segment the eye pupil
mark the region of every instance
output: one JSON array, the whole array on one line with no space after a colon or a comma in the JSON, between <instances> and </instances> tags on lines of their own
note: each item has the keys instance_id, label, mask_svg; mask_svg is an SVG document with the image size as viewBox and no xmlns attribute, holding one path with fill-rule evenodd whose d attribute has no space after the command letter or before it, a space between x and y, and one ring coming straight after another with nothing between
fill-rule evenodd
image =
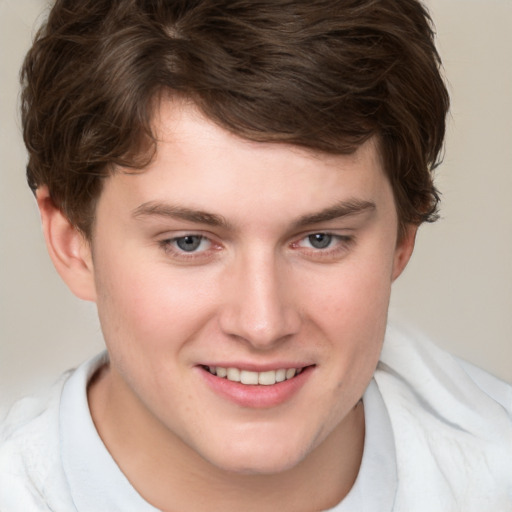
<instances>
[{"instance_id":1,"label":"eye pupil","mask_svg":"<svg viewBox=\"0 0 512 512\"><path fill-rule=\"evenodd\" d=\"M182 250L187 252L191 252L197 249L201 243L202 237L195 235L189 235L187 236L181 237L176 240L177 246Z\"/></svg>"},{"instance_id":2,"label":"eye pupil","mask_svg":"<svg viewBox=\"0 0 512 512\"><path fill-rule=\"evenodd\" d=\"M332 240L332 235L327 234L323 233L315 233L317 234L310 235L308 238L310 243L314 248L319 249L323 249L329 246Z\"/></svg>"}]
</instances>

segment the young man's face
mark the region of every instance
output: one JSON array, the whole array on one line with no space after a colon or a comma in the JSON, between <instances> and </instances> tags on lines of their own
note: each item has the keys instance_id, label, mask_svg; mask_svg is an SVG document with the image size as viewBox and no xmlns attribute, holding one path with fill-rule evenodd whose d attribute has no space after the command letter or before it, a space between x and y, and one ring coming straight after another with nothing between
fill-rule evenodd
<instances>
[{"instance_id":1,"label":"young man's face","mask_svg":"<svg viewBox=\"0 0 512 512\"><path fill-rule=\"evenodd\" d=\"M413 233L397 247L397 217L391 188L381 167L374 141L370 141L349 157L315 154L289 145L249 142L230 134L205 119L189 104L164 101L157 116L158 152L149 168L138 174L118 172L107 180L97 206L92 245L92 260L96 302L112 363L107 376L109 393L120 403L131 404L139 417L118 419L154 426L171 445L182 443L218 468L243 472L275 472L294 466L337 430L344 428L376 368L384 335L391 283L405 265L412 248Z\"/></svg>"}]
</instances>

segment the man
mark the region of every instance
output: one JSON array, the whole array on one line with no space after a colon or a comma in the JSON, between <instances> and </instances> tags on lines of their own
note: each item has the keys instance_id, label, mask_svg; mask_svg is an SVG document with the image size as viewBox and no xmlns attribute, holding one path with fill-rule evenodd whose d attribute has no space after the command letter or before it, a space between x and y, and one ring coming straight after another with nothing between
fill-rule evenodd
<instances>
[{"instance_id":1,"label":"man","mask_svg":"<svg viewBox=\"0 0 512 512\"><path fill-rule=\"evenodd\" d=\"M409 335L386 327L390 287L409 261L418 225L435 219L438 196L430 175L442 146L448 102L428 16L417 1L345 2L324 1L152 2L92 1L57 2L27 57L23 70L23 112L25 140L29 151L28 180L37 197L49 253L61 277L77 296L96 303L108 351L66 376L46 401L19 403L2 427L0 508L8 510L247 510L510 510L512 506L510 387Z\"/></svg>"}]
</instances>

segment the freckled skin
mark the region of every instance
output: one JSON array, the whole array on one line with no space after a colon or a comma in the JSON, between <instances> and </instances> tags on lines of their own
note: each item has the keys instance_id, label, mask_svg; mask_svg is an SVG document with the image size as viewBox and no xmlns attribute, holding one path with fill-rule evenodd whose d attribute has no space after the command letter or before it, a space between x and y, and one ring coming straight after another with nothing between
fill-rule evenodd
<instances>
[{"instance_id":1,"label":"freckled skin","mask_svg":"<svg viewBox=\"0 0 512 512\"><path fill-rule=\"evenodd\" d=\"M372 139L352 155L318 155L293 146L248 142L228 133L202 117L191 105L164 100L155 121L159 143L155 159L144 172L134 174L119 172L107 179L98 203L92 243L91 276L94 291L86 298L95 299L112 364L98 375L88 391L91 410L98 430L117 462L144 497L161 506L172 493L175 503L191 506L179 492L182 475L203 475L201 492L208 494L208 481L235 483L242 477L246 491L255 483L270 482L290 491L288 504L297 504L312 492L307 483L323 486L327 503L344 496L355 479L361 456L364 427L362 407L356 407L377 365L384 335L391 284L405 266L412 250L414 230L397 246L397 217L391 188L381 168L376 143ZM202 379L200 364L233 361L265 365L273 362L314 365L306 383L285 403L265 409L242 408L214 392ZM149 202L214 214L227 222L220 226L164 215L133 215L134 210ZM375 208L306 226L296 227L298 219L353 200L374 204ZM181 251L175 240L190 234L203 236L199 250ZM310 234L332 233L331 245L318 249L311 245ZM166 475L165 486L147 475ZM181 486L190 496L191 478ZM321 485L313 476L321 475Z\"/></svg>"}]
</instances>

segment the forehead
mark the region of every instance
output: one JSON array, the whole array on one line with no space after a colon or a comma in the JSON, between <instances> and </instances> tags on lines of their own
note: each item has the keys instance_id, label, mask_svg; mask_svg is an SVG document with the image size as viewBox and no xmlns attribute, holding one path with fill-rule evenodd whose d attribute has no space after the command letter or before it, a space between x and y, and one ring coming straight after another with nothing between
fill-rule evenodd
<instances>
[{"instance_id":1,"label":"forehead","mask_svg":"<svg viewBox=\"0 0 512 512\"><path fill-rule=\"evenodd\" d=\"M193 100L185 96L175 96L168 93L161 93L154 98L152 113L152 130L158 142L182 144L188 142L186 137L200 137L205 141L223 138L225 143L231 141L245 146L246 150L266 150L270 153L272 149L286 149L295 154L305 158L321 160L326 163L330 161L334 166L339 164L339 156L352 157L353 160L357 160L367 151L375 150L375 156L379 158L381 153L380 139L377 134L370 137L367 144L363 143L359 147L340 137L339 152L328 152L316 149L315 139L311 140L311 146L298 144L286 141L286 133L274 132L270 129L254 135L255 139L247 138L241 134L237 134L237 130L232 131L219 125L216 121L211 119L195 104Z\"/></svg>"},{"instance_id":2,"label":"forehead","mask_svg":"<svg viewBox=\"0 0 512 512\"><path fill-rule=\"evenodd\" d=\"M103 196L108 196L109 201L119 200L125 205L135 209L148 202L169 203L236 218L244 215L247 221L247 210L270 217L277 211L284 217L303 216L342 201L386 202L389 198L389 185L382 169L376 139L370 139L350 155L334 155L310 150L289 144L270 142L254 142L239 137L225 130L206 118L191 102L168 99L160 101L154 116L153 127L157 142L156 154L149 166L139 173L119 172L107 181Z\"/></svg>"}]
</instances>

